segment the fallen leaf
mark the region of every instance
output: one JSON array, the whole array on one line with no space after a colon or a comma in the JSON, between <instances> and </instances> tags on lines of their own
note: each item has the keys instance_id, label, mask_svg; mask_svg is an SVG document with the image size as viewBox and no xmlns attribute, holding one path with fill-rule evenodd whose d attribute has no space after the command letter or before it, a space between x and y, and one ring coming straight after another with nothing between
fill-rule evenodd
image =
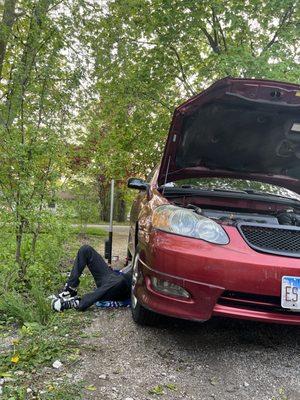
<instances>
[{"instance_id":1,"label":"fallen leaf","mask_svg":"<svg viewBox=\"0 0 300 400\"><path fill-rule=\"evenodd\" d=\"M97 390L95 386L93 385L88 385L90 386L86 386L85 389L91 391L96 391Z\"/></svg>"},{"instance_id":2,"label":"fallen leaf","mask_svg":"<svg viewBox=\"0 0 300 400\"><path fill-rule=\"evenodd\" d=\"M4 378L7 377L12 377L12 374L11 374L7 372L0 372L0 377Z\"/></svg>"},{"instance_id":3,"label":"fallen leaf","mask_svg":"<svg viewBox=\"0 0 300 400\"><path fill-rule=\"evenodd\" d=\"M217 385L217 379L215 377L211 377L213 378L210 378L210 384L214 386Z\"/></svg>"}]
</instances>

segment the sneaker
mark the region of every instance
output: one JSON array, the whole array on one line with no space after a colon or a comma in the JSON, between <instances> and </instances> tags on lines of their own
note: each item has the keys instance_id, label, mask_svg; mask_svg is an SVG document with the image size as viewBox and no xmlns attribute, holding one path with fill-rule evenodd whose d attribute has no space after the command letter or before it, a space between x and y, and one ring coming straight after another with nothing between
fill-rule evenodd
<instances>
[{"instance_id":1,"label":"sneaker","mask_svg":"<svg viewBox=\"0 0 300 400\"><path fill-rule=\"evenodd\" d=\"M58 312L62 312L67 309L71 309L72 308L77 309L79 305L80 299L81 298L75 297L67 300L65 300L61 298L57 298L52 301L51 306L53 310L54 311Z\"/></svg>"},{"instance_id":2,"label":"sneaker","mask_svg":"<svg viewBox=\"0 0 300 400\"><path fill-rule=\"evenodd\" d=\"M57 297L62 299L65 300L72 298L77 296L77 290L76 288L72 288L66 284L62 292L59 293Z\"/></svg>"}]
</instances>

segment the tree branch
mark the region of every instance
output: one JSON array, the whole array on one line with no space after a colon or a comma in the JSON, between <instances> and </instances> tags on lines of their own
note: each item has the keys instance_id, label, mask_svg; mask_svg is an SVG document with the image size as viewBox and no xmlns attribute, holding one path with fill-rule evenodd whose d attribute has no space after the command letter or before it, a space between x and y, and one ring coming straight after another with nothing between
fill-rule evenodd
<instances>
[{"instance_id":1,"label":"tree branch","mask_svg":"<svg viewBox=\"0 0 300 400\"><path fill-rule=\"evenodd\" d=\"M1 24L0 45L0 80L2 77L2 73L4 60L6 52L7 45L10 33L12 29L13 25L15 21L15 11L17 0L5 0L4 5L4 9L3 16Z\"/></svg>"},{"instance_id":2,"label":"tree branch","mask_svg":"<svg viewBox=\"0 0 300 400\"><path fill-rule=\"evenodd\" d=\"M212 23L214 39L214 44L215 42L218 46L218 38L216 24L216 17L215 10L213 6L211 6L212 14Z\"/></svg>"},{"instance_id":3,"label":"tree branch","mask_svg":"<svg viewBox=\"0 0 300 400\"><path fill-rule=\"evenodd\" d=\"M280 32L286 23L291 17L293 13L294 9L294 7L292 4L284 13L279 22L279 23L278 27L274 33L272 38L271 39L263 49L261 53L261 54L267 51L277 40L280 33Z\"/></svg>"},{"instance_id":4,"label":"tree branch","mask_svg":"<svg viewBox=\"0 0 300 400\"><path fill-rule=\"evenodd\" d=\"M220 21L217 15L215 15L215 18L218 25L219 29L221 35L224 48L225 52L227 52L227 46L225 34L220 22Z\"/></svg>"},{"instance_id":5,"label":"tree branch","mask_svg":"<svg viewBox=\"0 0 300 400\"><path fill-rule=\"evenodd\" d=\"M211 35L204 26L200 28L208 40L209 43L212 49L216 54L220 54L220 50L218 45L219 44L215 42L213 37Z\"/></svg>"},{"instance_id":6,"label":"tree branch","mask_svg":"<svg viewBox=\"0 0 300 400\"><path fill-rule=\"evenodd\" d=\"M179 53L173 45L170 45L169 48L175 53L181 74L182 78L182 81L188 93L193 95L197 94L195 92L189 83L183 67Z\"/></svg>"}]
</instances>

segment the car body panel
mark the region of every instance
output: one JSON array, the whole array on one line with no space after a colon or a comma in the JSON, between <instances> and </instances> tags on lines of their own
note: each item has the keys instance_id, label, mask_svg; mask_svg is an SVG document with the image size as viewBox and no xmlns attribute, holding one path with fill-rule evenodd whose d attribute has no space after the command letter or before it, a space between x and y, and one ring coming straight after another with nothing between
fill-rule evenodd
<instances>
[{"instance_id":1,"label":"car body panel","mask_svg":"<svg viewBox=\"0 0 300 400\"><path fill-rule=\"evenodd\" d=\"M300 277L300 262L299 258L261 252L250 247L240 233L237 226L220 222L230 239L229 245L212 244L202 240L169 233L155 228L152 224L152 218L156 208L162 205L175 204L186 208L190 204L220 210L241 211L246 210L256 213L275 215L286 210L289 204L276 197L242 196L238 194L224 195L191 193L183 196L168 196L167 190L161 185L174 179L190 176L205 177L235 177L256 180L276 184L280 184L299 193L299 180L285 175L258 174L226 170L211 169L203 166L199 166L177 170L175 165L167 160L177 152L172 153L172 136L178 127L178 113L191 113L201 104L203 97L199 95L186 102L175 111L162 163L153 174L146 191L139 192L132 206L130 217L130 230L129 251L132 257L138 257L138 279L134 289L134 294L141 306L160 314L204 322L214 316L219 316L285 324L300 324L300 313L282 309L280 302L282 276L293 276ZM287 106L294 105L298 107L300 96L295 99L298 86L266 81L246 81L249 92L245 93L245 80L225 79L209 89L209 96L214 99L217 92L233 90L235 95L252 97L252 100L261 102L262 93L270 94L270 88L274 89L274 85L284 93L283 99ZM152 277L171 282L184 288L191 296L187 299L159 293L151 284ZM296 208L300 209L300 202L295 199Z\"/></svg>"},{"instance_id":2,"label":"car body panel","mask_svg":"<svg viewBox=\"0 0 300 400\"><path fill-rule=\"evenodd\" d=\"M300 125L300 85L271 81L227 78L219 81L203 92L184 103L175 110L163 156L158 178L158 185L179 179L194 177L226 177L248 179L280 185L300 194L300 135L298 129ZM279 97L272 95L279 92Z\"/></svg>"},{"instance_id":3,"label":"car body panel","mask_svg":"<svg viewBox=\"0 0 300 400\"><path fill-rule=\"evenodd\" d=\"M136 294L142 305L157 312L175 317L204 321L215 315L246 319L256 319L260 321L271 322L300 324L300 313L289 314L275 311L269 312L240 307L230 307L218 304L218 300L224 291L235 291L280 298L281 278L286 275L291 276L300 276L300 269L299 260L259 253L251 249L243 240L234 227L227 227L226 231L230 235L231 241L229 245L218 246L196 239L186 238L159 231L154 231L149 235L142 232L139 236L139 264L143 276L136 288ZM192 298L188 300L184 300L158 293L151 287L150 279L151 275L166 280L181 286L191 294Z\"/></svg>"}]
</instances>

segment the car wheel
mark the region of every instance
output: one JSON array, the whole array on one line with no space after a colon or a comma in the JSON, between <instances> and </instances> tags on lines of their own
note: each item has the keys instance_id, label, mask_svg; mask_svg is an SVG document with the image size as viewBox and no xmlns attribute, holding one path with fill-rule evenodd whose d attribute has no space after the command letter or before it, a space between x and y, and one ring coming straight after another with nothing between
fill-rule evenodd
<instances>
[{"instance_id":1,"label":"car wheel","mask_svg":"<svg viewBox=\"0 0 300 400\"><path fill-rule=\"evenodd\" d=\"M132 277L131 300L131 307L132 317L135 322L140 325L156 325L160 319L160 315L149 310L142 306L139 302L134 293L135 287L139 276L138 263L139 257L139 253L136 251L133 261Z\"/></svg>"}]
</instances>

